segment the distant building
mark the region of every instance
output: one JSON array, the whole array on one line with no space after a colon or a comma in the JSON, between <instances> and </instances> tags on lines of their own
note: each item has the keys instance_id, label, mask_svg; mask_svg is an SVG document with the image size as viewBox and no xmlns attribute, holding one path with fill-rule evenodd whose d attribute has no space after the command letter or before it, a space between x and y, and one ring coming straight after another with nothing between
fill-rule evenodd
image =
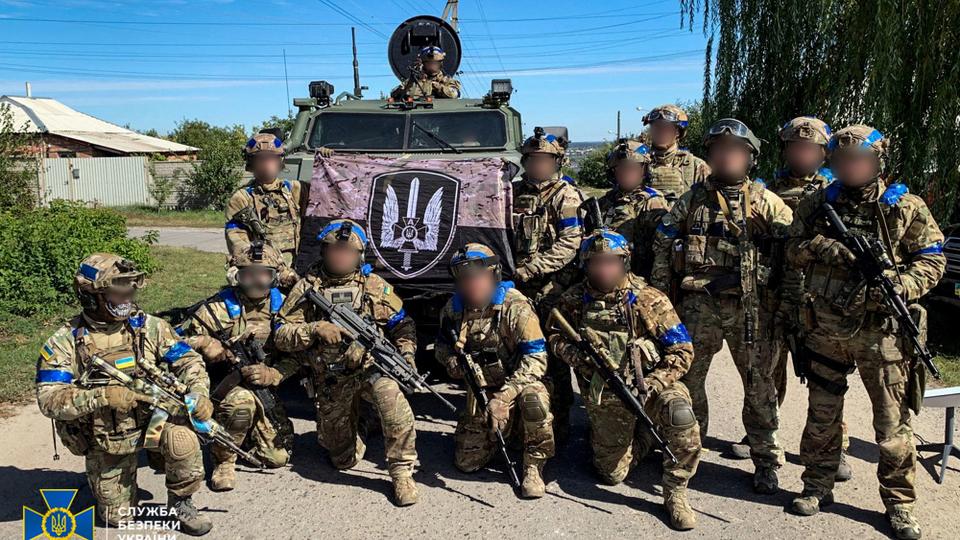
<instances>
[{"instance_id":1,"label":"distant building","mask_svg":"<svg viewBox=\"0 0 960 540\"><path fill-rule=\"evenodd\" d=\"M0 96L0 105L9 104L13 115L14 126L18 129L26 123L26 132L40 134L42 141L40 153L47 158L104 157L141 156L162 155L171 160L195 160L199 149L162 139L141 134L77 111L52 98L13 96Z\"/></svg>"}]
</instances>

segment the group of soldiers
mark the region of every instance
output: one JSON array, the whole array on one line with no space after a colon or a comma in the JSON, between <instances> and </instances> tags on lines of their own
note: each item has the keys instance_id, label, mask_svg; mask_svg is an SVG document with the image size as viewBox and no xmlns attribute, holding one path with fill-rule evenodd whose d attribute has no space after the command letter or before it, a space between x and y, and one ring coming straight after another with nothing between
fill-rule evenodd
<instances>
[{"instance_id":1,"label":"group of soldiers","mask_svg":"<svg viewBox=\"0 0 960 540\"><path fill-rule=\"evenodd\" d=\"M809 408L801 445L804 490L791 503L793 513L809 516L833 500L834 481L845 477L843 407L847 376L858 369L871 401L878 445L880 494L897 538L920 538L920 527L914 518L916 453L910 419L915 363L875 290L864 283L853 256L818 210L827 201L852 231L883 243L896 266L890 272L903 299L913 306L944 273L943 236L924 202L887 177L889 139L870 126L854 125L833 133L821 119L799 116L779 130L784 168L770 184L750 178L760 152L760 140L740 120L723 119L708 128L705 138L706 162L680 147L689 121L683 109L667 104L646 114L647 142L620 140L606 158L611 189L598 200L600 222L585 228L582 192L562 175L567 141L539 130L522 144L523 175L513 183L513 276L490 246L472 243L460 247L449 262L456 290L443 309L434 355L454 380L466 377L481 391L469 390L454 435L456 468L475 472L494 458L505 437L522 447L521 497L538 498L546 493L541 471L568 434L574 377L588 415L593 465L601 483L617 484L661 442L664 504L671 526L684 531L697 525L686 487L696 473L709 418L705 381L713 357L727 341L744 388L742 453L754 462L753 489L760 494L776 494L784 452L777 435L787 376L787 344L798 344L808 363ZM38 402L70 450L86 457L88 478L102 519L117 524L136 503L136 456L151 404L141 392L116 384L86 387L76 385L94 355L137 378L142 364L159 365L186 385L192 398L191 420L219 422L235 441L269 467L284 467L290 456L289 429L275 424L255 391L273 388L305 368L308 392L316 404L317 439L336 469L353 468L365 454L361 401L370 404L380 423L396 505L412 505L420 497L413 475L417 457L414 413L399 384L371 368L371 354L308 299L316 294L372 320L414 370L417 347L416 327L390 284L364 263L369 239L362 225L336 218L320 231L321 257L302 277L291 267L299 247L304 190L299 183L277 180L285 148L276 136L259 133L244 148L254 182L234 194L227 206L228 286L196 308L179 328L138 310L133 299L145 278L130 262L110 254L94 254L82 262L74 284L84 310L44 344L36 373ZM163 424L159 445L150 452L165 472L169 498L185 533L204 534L213 526L190 502L205 476L197 436L183 421ZM252 336L265 345L265 362L243 366L239 383L211 394L210 374L235 360L230 344ZM211 490L235 489L237 453L214 443ZM610 387L609 369L629 385L644 415ZM255 241L254 222L267 241Z\"/></svg>"}]
</instances>

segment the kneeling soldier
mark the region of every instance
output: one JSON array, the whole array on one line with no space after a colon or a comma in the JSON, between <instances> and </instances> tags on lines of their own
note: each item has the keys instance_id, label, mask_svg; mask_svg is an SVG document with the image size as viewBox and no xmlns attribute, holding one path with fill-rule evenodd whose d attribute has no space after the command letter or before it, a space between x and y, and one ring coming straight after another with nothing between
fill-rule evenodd
<instances>
[{"instance_id":1,"label":"kneeling soldier","mask_svg":"<svg viewBox=\"0 0 960 540\"><path fill-rule=\"evenodd\" d=\"M414 322L406 315L401 300L390 285L362 264L367 238L362 228L352 220L333 220L317 236L322 245L321 260L294 286L280 311L280 326L276 332L275 343L279 349L290 352L304 350L313 373L312 381L316 396L318 441L327 450L334 466L339 469L353 468L364 455L366 447L358 432L359 399L367 400L375 407L382 425L388 470L393 482L395 503L401 507L417 503L418 491L412 475L416 459L414 417L408 401L395 381L380 375L372 366L372 357L357 341L345 342L341 328L326 320L306 296L311 289L334 304L348 304L358 314L372 319L415 369L416 336Z\"/></svg>"},{"instance_id":2,"label":"kneeling soldier","mask_svg":"<svg viewBox=\"0 0 960 540\"><path fill-rule=\"evenodd\" d=\"M73 384L88 370L93 358L97 357L134 378L141 377L140 366L149 363L169 371L187 386L197 402L192 417L201 422L211 419L214 407L207 397L209 382L200 356L178 337L170 325L162 319L142 313L134 304L135 292L144 284L144 273L137 270L134 263L112 254L96 253L82 260L73 285L84 311L58 330L41 348L36 377L38 404L43 414L53 419L60 437L73 454L85 456L87 478L97 503L97 512L110 527L134 519L137 502L137 451L144 447L144 435L151 417L149 398L113 381L97 380L93 386ZM180 531L192 535L203 535L213 527L211 521L194 507L191 497L201 486L204 474L200 445L196 435L189 427L168 420L159 434L159 449L164 459L168 504L180 522Z\"/></svg>"},{"instance_id":3,"label":"kneeling soldier","mask_svg":"<svg viewBox=\"0 0 960 540\"><path fill-rule=\"evenodd\" d=\"M679 380L687 371L694 356L691 340L667 296L630 272L630 254L626 238L615 232L599 229L584 240L580 248L580 259L586 275L585 280L565 292L557 309L617 370L628 384L638 391L639 399L677 461L664 457L662 478L664 501L672 526L682 531L696 526L695 515L686 498L686 485L697 469L701 447L700 435L689 392ZM552 351L575 369L590 421L594 467L605 483L612 485L622 482L636 462L642 459L650 440L638 433L637 419L610 388L582 352L562 334L550 332L549 343Z\"/></svg>"},{"instance_id":4,"label":"kneeling soldier","mask_svg":"<svg viewBox=\"0 0 960 540\"><path fill-rule=\"evenodd\" d=\"M248 438L253 451L269 468L283 467L288 462L294 434L292 427L272 389L299 368L299 362L289 356L278 353L273 346L274 329L278 327L277 314L285 298L278 289L278 270L284 266L279 252L271 246L254 243L230 257L228 276L231 286L223 289L199 307L181 327L186 342L203 355L214 382L212 396L216 404L215 417L229 432L239 446ZM238 456L226 447L216 444L210 448L215 466L209 486L215 491L233 490L236 483L235 464ZM238 360L231 351L232 347L244 348L252 363L239 369L241 377L229 374L233 363ZM266 363L256 361L260 346L270 355Z\"/></svg>"},{"instance_id":5,"label":"kneeling soldier","mask_svg":"<svg viewBox=\"0 0 960 540\"><path fill-rule=\"evenodd\" d=\"M456 293L446 305L441 316L441 333L436 346L436 357L446 368L452 378L464 377L457 360L457 354L468 354L480 369L479 386L491 390L487 410L480 409L472 392L468 392L467 408L460 417L455 436L456 443L455 464L463 472L473 472L484 466L497 450L496 429L508 437L511 432L522 437L524 470L521 491L525 498L540 498L546 493L541 473L545 461L554 455L554 441L548 391L541 380L546 372L547 360L545 341L532 303L508 281L501 281L501 267L497 256L486 245L470 243L454 255L449 266L456 280Z\"/></svg>"}]
</instances>

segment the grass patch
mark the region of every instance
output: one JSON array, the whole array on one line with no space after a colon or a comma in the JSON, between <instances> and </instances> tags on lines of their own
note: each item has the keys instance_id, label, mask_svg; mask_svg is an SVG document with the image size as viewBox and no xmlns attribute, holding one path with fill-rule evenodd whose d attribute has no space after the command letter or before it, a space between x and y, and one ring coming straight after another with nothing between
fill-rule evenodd
<instances>
[{"instance_id":1,"label":"grass patch","mask_svg":"<svg viewBox=\"0 0 960 540\"><path fill-rule=\"evenodd\" d=\"M225 284L224 255L202 252L187 248L153 246L149 249L159 265L159 269L149 276L146 287L142 291L138 300L139 306L149 314L173 307L187 306L212 294ZM0 312L0 402L8 402L23 399L32 391L38 352L43 342L61 325L80 311L76 305L63 305L57 307L50 316L27 318Z\"/></svg>"},{"instance_id":2,"label":"grass patch","mask_svg":"<svg viewBox=\"0 0 960 540\"><path fill-rule=\"evenodd\" d=\"M168 226L210 228L222 228L224 224L224 216L221 211L213 210L170 210L166 209L158 211L154 208L142 206L117 207L114 209L125 217L128 226Z\"/></svg>"}]
</instances>

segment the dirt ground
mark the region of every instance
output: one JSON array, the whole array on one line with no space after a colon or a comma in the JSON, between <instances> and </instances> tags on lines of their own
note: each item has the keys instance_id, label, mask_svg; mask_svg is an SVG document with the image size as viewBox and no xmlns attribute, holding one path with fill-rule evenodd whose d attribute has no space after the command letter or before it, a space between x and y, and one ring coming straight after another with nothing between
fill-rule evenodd
<instances>
[{"instance_id":1,"label":"dirt ground","mask_svg":"<svg viewBox=\"0 0 960 540\"><path fill-rule=\"evenodd\" d=\"M415 477L421 485L421 503L408 508L397 508L389 501L390 485L384 466L382 438L371 436L366 457L354 471L335 472L316 442L312 407L296 388L289 406L298 434L291 466L262 474L243 467L236 491L218 494L204 488L195 496L198 506L210 514L216 525L207 538L375 538L546 538L550 537L625 538L651 532L655 537L796 539L805 538L860 539L885 537L888 533L875 477L878 452L873 437L868 399L860 381L853 375L845 414L850 427L852 464L856 478L836 487L837 502L815 517L799 518L784 511L794 494L801 490L798 450L808 391L792 379L782 417L781 437L787 452L787 463L781 471L781 494L762 497L751 492L751 463L729 459L729 444L744 435L740 420L741 386L726 350L714 363L709 382L713 419L698 473L691 482L690 499L699 514L699 528L686 534L672 531L660 506L659 459L647 459L618 487L598 486L591 471L586 435L586 418L582 408L575 409L572 439L545 468L548 496L538 501L517 500L496 462L488 469L468 476L452 467L454 418L428 395L415 395L411 401L417 416L419 467ZM80 488L72 510L76 512L94 503L83 473L83 460L61 450L62 459L53 462L50 424L30 402L11 417L0 420L0 538L21 538L22 505L45 511L39 488ZM944 485L936 484L932 473L939 460L939 450L921 451L922 464L916 475L921 498L916 513L924 528L924 538L956 538L960 503L960 460L953 462ZM925 410L915 423L919 443L943 441L944 410ZM166 501L162 475L152 473L143 459L139 470L141 499L149 504ZM463 393L455 388L440 386L457 405L463 404ZM97 539L118 539L117 531L97 530Z\"/></svg>"}]
</instances>

